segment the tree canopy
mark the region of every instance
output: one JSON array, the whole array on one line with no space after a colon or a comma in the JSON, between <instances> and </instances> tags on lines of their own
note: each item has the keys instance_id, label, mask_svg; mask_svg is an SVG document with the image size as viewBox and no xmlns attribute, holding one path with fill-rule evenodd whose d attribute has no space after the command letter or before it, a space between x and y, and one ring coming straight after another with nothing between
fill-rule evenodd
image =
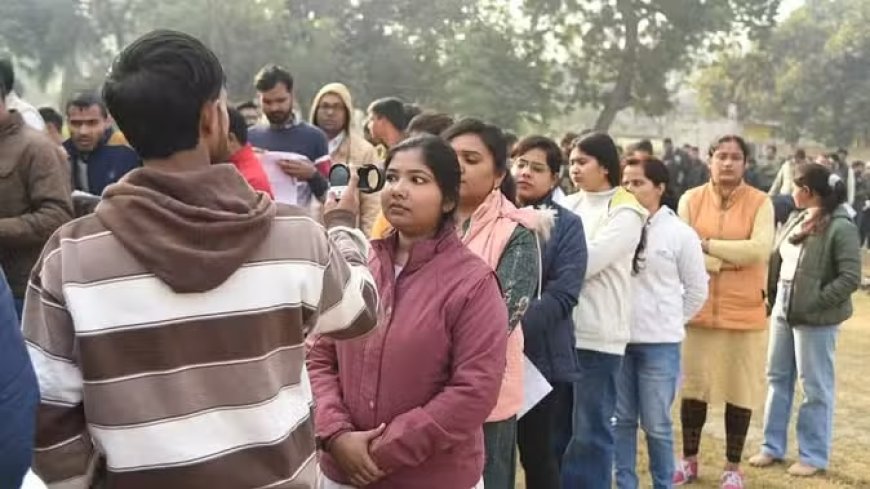
<instances>
[{"instance_id":1,"label":"tree canopy","mask_svg":"<svg viewBox=\"0 0 870 489\"><path fill-rule=\"evenodd\" d=\"M866 27L870 21L870 4L864 0L808 0L805 6L797 10L773 32L770 39L763 43L754 43L749 51L724 53L699 76L698 84L705 107L709 112L724 113L731 104L737 107L740 118L778 121L781 125L783 134L788 140L796 142L800 137L809 137L833 146L849 146L870 130L870 34Z\"/></svg>"},{"instance_id":2,"label":"tree canopy","mask_svg":"<svg viewBox=\"0 0 870 489\"><path fill-rule=\"evenodd\" d=\"M546 125L548 119L584 107L600 110L595 127L607 130L618 112L628 107L653 116L668 111L675 83L697 60L737 33L754 39L772 24L779 0L598 0L525 0L514 2L490 0L253 0L245 1L215 0L6 0L0 22L0 54L6 51L42 83L59 76L63 81L61 97L81 88L96 88L117 51L141 34L156 27L178 29L197 36L215 50L225 66L231 98L239 101L253 97L253 76L266 63L284 64L295 75L298 102L306 106L320 86L333 80L347 83L360 106L382 96L397 96L441 110L485 118L512 130L525 124Z\"/></svg>"},{"instance_id":3,"label":"tree canopy","mask_svg":"<svg viewBox=\"0 0 870 489\"><path fill-rule=\"evenodd\" d=\"M564 68L569 74L568 96L571 102L600 109L594 128L607 131L619 111L630 108L652 116L661 115L671 108L672 77L691 68L696 57L719 48L736 35L744 35L754 39L761 36L773 25L780 0L725 0L709 1L687 0L605 0L593 2L582 0L524 0L524 8L531 21L529 31L542 42L552 35L560 49Z\"/></svg>"}]
</instances>

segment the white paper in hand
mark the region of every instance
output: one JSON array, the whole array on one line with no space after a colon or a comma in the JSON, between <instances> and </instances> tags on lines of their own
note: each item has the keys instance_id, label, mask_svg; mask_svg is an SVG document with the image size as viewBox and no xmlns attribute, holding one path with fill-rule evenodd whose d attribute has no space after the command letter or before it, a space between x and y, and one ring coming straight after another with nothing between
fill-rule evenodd
<instances>
[{"instance_id":1,"label":"white paper in hand","mask_svg":"<svg viewBox=\"0 0 870 489\"><path fill-rule=\"evenodd\" d=\"M548 395L553 389L547 380L528 358L524 354L523 359L524 364L523 381L524 387L522 407L518 414L518 419L523 417L529 411Z\"/></svg>"},{"instance_id":2,"label":"white paper in hand","mask_svg":"<svg viewBox=\"0 0 870 489\"><path fill-rule=\"evenodd\" d=\"M299 205L298 187L299 183L295 178L288 175L280 168L278 162L282 160L308 160L305 156L296 153L282 152L265 152L260 155L260 161L272 187L275 201L281 203L292 205Z\"/></svg>"}]
</instances>

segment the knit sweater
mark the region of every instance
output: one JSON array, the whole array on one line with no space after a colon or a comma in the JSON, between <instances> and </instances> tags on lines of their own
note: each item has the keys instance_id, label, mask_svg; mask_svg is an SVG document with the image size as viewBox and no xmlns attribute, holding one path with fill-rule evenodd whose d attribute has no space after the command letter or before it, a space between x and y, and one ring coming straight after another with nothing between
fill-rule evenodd
<instances>
[{"instance_id":1,"label":"knit sweater","mask_svg":"<svg viewBox=\"0 0 870 489\"><path fill-rule=\"evenodd\" d=\"M268 151L286 152L300 154L306 157L313 163L329 154L327 136L319 129L304 122L295 122L284 127L276 127L265 125L254 126L249 129L248 140L253 147ZM325 177L316 171L313 176L307 183L308 190L303 186L300 190L301 194L309 197L300 199L300 205L308 205L311 195L319 199L323 197L328 189L329 185Z\"/></svg>"},{"instance_id":2,"label":"knit sweater","mask_svg":"<svg viewBox=\"0 0 870 489\"><path fill-rule=\"evenodd\" d=\"M364 260L366 243L361 233L348 227L354 216L329 213L330 234L296 207L279 206L262 193L255 193L231 165L213 165L204 160L195 171L167 173L148 168L136 170L106 191L96 213L66 225L50 239L32 277L25 306L24 331L42 391L34 469L46 482L65 488L88 488L93 460L105 456L108 488L215 488L292 487L314 489L317 476L313 424L309 414L313 400L304 361L303 337L311 329L342 340L369 332L376 324L377 292Z\"/></svg>"},{"instance_id":3,"label":"knit sweater","mask_svg":"<svg viewBox=\"0 0 870 489\"><path fill-rule=\"evenodd\" d=\"M566 198L565 207L579 215L583 221L588 254L585 282L573 315L576 331L576 348L610 354L623 355L630 338L632 260L639 241L646 216L646 212L632 195L620 187L603 192L596 193L581 191Z\"/></svg>"}]
</instances>

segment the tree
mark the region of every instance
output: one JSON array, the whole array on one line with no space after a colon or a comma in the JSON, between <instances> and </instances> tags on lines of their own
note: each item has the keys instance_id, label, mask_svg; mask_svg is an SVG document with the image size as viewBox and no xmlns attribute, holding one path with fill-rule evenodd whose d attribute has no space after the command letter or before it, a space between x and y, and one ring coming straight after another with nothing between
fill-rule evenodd
<instances>
[{"instance_id":1,"label":"tree","mask_svg":"<svg viewBox=\"0 0 870 489\"><path fill-rule=\"evenodd\" d=\"M438 2L421 2L417 0L288 0L287 4L292 16L330 27L337 42L330 56L337 65L334 72L352 88L357 100L371 100L385 96L396 96L439 109L477 115L514 129L521 121L545 117L553 103L548 84L550 77L548 66L522 44L523 39L512 29L510 20L503 10L479 2L463 0L446 0Z\"/></svg>"},{"instance_id":2,"label":"tree","mask_svg":"<svg viewBox=\"0 0 870 489\"><path fill-rule=\"evenodd\" d=\"M447 80L443 90L444 108L463 115L482 117L499 126L515 130L525 121L540 123L551 111L554 80L549 65L519 52L513 41L513 31L509 28L495 26L491 24L477 23L467 29L463 37L463 42L459 43L446 60L445 69Z\"/></svg>"},{"instance_id":3,"label":"tree","mask_svg":"<svg viewBox=\"0 0 870 489\"><path fill-rule=\"evenodd\" d=\"M477 3L460 0L447 0L436 2L421 2L413 0L286 0L292 17L305 20L317 25L328 26L336 42L329 56L337 64L333 76L348 82L358 99L369 100L390 95L426 103L438 101L438 91L445 81L441 65L444 54L456 38L456 33L477 15Z\"/></svg>"},{"instance_id":4,"label":"tree","mask_svg":"<svg viewBox=\"0 0 870 489\"><path fill-rule=\"evenodd\" d=\"M223 64L230 96L235 100L248 99L254 94L254 76L260 68L269 63L278 63L292 69L294 58L298 57L301 51L290 42L292 24L282 0L252 0L241 2L218 0L187 0L183 2L168 0L152 0L151 5L144 6L138 14L141 24L148 27L139 30L143 32L154 26L186 32L201 40L213 50Z\"/></svg>"},{"instance_id":5,"label":"tree","mask_svg":"<svg viewBox=\"0 0 870 489\"><path fill-rule=\"evenodd\" d=\"M735 104L741 117L775 120L781 123L785 137L795 142L802 136L811 136L832 146L849 146L870 128L870 34L865 30L870 18L870 5L861 0L812 0L796 11L774 31L768 42L754 44L748 52L729 53L720 57L701 74L698 84L702 100L708 111L719 112L728 104Z\"/></svg>"},{"instance_id":6,"label":"tree","mask_svg":"<svg viewBox=\"0 0 870 489\"><path fill-rule=\"evenodd\" d=\"M224 65L230 97L236 102L254 96L253 76L264 65L274 62L285 66L294 74L296 97L304 110L320 86L338 80L348 85L360 107L379 97L396 96L434 108L478 115L513 128L525 121L544 121L554 105L550 87L558 85L550 65L543 58L544 47L519 33L504 6L482 0L445 0L433 3L414 0L250 0L242 2L211 0L6 0L0 20L0 43L43 83L56 76L63 77L62 98L74 89L98 87L113 57L130 41L156 27L180 30L198 37L213 49Z\"/></svg>"},{"instance_id":7,"label":"tree","mask_svg":"<svg viewBox=\"0 0 870 489\"><path fill-rule=\"evenodd\" d=\"M99 86L113 57L119 49L133 39L138 31L136 18L133 14L143 6L145 0L7 0L8 5L4 4L4 15L0 21L0 40L8 54L12 55L44 84L55 75L59 75L63 82L60 95L65 96L77 89L91 89Z\"/></svg>"},{"instance_id":8,"label":"tree","mask_svg":"<svg viewBox=\"0 0 870 489\"><path fill-rule=\"evenodd\" d=\"M689 68L696 57L720 47L734 35L744 34L753 38L762 35L773 23L780 0L604 0L593 2L582 0L524 0L523 7L530 24L529 34L538 42L553 41L559 46L571 79L566 96L577 104L600 109L594 129L607 130L621 110L632 108L649 115L661 115L671 108L670 97L673 87L669 83L674 75Z\"/></svg>"}]
</instances>

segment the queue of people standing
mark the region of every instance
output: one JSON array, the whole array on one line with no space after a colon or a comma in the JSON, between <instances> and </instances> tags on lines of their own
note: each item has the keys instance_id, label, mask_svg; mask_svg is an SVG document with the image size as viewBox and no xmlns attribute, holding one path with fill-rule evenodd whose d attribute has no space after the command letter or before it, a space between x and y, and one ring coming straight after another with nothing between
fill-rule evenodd
<instances>
[{"instance_id":1,"label":"queue of people standing","mask_svg":"<svg viewBox=\"0 0 870 489\"><path fill-rule=\"evenodd\" d=\"M483 121L422 110L393 97L369 105L366 141L354 123L351 90L336 82L319 90L306 123L294 108L294 83L288 69L268 65L256 77L259 105L227 108L223 69L215 55L197 39L174 31L154 31L131 43L115 60L99 97L76 98L66 112L79 126L65 167L56 144L24 125L23 116L0 102L0 168L18 175L2 192L23 202L1 208L0 249L18 309L7 291L0 289L0 381L15 393L0 405L0 449L0 487L17 487L32 457L34 471L51 487L243 487L512 489L521 464L527 488L611 488L637 489L637 427L645 431L653 487L666 488L703 478L697 456L709 404L725 404L726 460L719 481L723 489L748 487L740 466L750 419L766 396L763 445L749 463L767 468L786 458L789 414L798 380L806 394L797 421L799 460L787 470L794 476L812 476L830 464L837 332L852 313L850 297L860 282L859 233L846 207L848 182L823 164L796 164L791 183L795 211L777 233L772 200L745 182L751 150L739 135L722 136L709 147L707 183L690 185L702 172L640 144L623 156L609 134L588 132L559 144L545 136L526 136L511 144L504 130ZM378 166L386 182L380 193L359 192L356 171L341 198L330 192L321 163ZM277 165L299 184L300 206L275 203L275 190L259 159L262 150L297 154ZM130 168L113 166L119 157L91 165L96 148L110 140L109 114L138 159ZM102 193L96 208L73 223L72 186ZM532 406L525 401L530 363L553 389ZM681 394L682 457L676 458L671 406ZM34 208L26 197L45 194Z\"/></svg>"}]
</instances>

